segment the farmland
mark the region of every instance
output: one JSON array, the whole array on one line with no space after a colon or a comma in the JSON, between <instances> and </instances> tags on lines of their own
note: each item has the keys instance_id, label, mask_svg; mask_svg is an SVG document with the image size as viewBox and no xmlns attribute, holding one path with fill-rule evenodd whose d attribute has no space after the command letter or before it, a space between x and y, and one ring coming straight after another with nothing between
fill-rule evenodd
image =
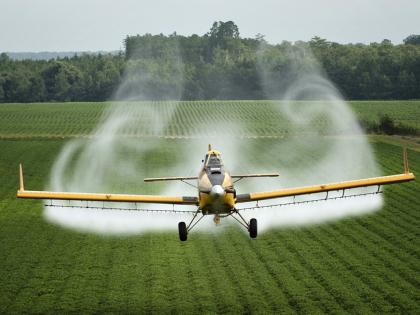
<instances>
[{"instance_id":1,"label":"farmland","mask_svg":"<svg viewBox=\"0 0 420 315\"><path fill-rule=\"evenodd\" d=\"M72 103L68 105L64 103L37 103L33 104L0 104L0 138L66 138L86 136L94 129L102 114L109 107L111 103ZM185 136L196 134L197 130L189 128L193 124L212 124L211 119L218 115L220 120L224 122L239 120L247 125L248 135L261 136L276 136L288 131L289 123L275 111L271 101L198 101L194 102L180 102L173 112L174 104L166 102L159 102L155 104L156 116L173 116L167 127L155 135L168 136ZM420 128L419 114L420 110L420 101L351 101L350 105L360 120L368 122L378 122L381 115L386 114L390 116L398 123L411 127ZM142 111L136 110L136 115L143 116L138 119L142 126L135 131L142 136L154 135L149 121L153 121L146 110ZM238 136L237 131L233 127L228 133ZM130 106L139 107L143 103L137 103Z\"/></svg>"},{"instance_id":2,"label":"farmland","mask_svg":"<svg viewBox=\"0 0 420 315\"><path fill-rule=\"evenodd\" d=\"M62 103L58 104L8 104L0 105L0 275L0 313L47 313L68 312L101 313L109 312L140 313L393 313L419 314L420 296L420 186L418 181L390 187L384 193L385 204L381 210L371 214L317 225L273 229L253 240L234 225L217 234L193 233L188 242L180 243L176 232L147 233L133 236L103 236L64 229L44 221L42 202L17 200L14 196L17 186L17 165L21 160L30 167L26 173L26 186L35 189L42 189L46 186L51 167L60 151L70 138L88 138L109 104L105 103ZM148 141L160 141L161 155L143 160L144 168L152 170L170 162L179 146L187 146L189 141L199 141L201 131L193 126L214 124L214 116L218 117L228 125L231 120L240 119L245 127L239 130L226 127L226 134L259 147L269 146L282 137L287 137L288 121L280 121L270 102L264 101L182 102L175 110L170 103L155 103L157 111L151 114L143 103L130 106L145 106L143 111L137 111L142 126L135 130L126 129L121 136L130 136ZM387 113L399 123L420 128L420 101L376 102L350 102L359 119L377 122L380 114ZM402 168L400 146L378 141L371 143L382 174L400 173ZM409 149L410 168L416 175L420 175L420 152ZM162 130L154 128L152 124L163 116L172 117ZM255 151L255 163L265 163ZM319 124L329 124L320 117Z\"/></svg>"}]
</instances>

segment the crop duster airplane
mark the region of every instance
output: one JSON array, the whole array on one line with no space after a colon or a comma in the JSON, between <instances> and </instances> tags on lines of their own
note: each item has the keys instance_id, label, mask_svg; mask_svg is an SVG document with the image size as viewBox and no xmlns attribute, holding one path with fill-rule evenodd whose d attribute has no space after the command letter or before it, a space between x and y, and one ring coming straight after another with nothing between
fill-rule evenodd
<instances>
[{"instance_id":1,"label":"crop duster airplane","mask_svg":"<svg viewBox=\"0 0 420 315\"><path fill-rule=\"evenodd\" d=\"M22 166L20 164L20 186L17 194L17 198L60 200L96 201L111 202L142 203L151 203L181 205L192 205L197 206L197 210L193 211L194 215L188 225L184 222L179 222L178 227L180 240L185 241L192 228L206 215L213 215L215 224L219 223L221 218L231 216L247 229L251 238L255 238L257 234L257 221L254 217L248 221L240 214L241 209L237 209L236 204L256 201L258 205L250 208L259 208L258 201L262 200L320 193L326 193L327 200L329 191L342 191L342 197L337 198L345 198L345 191L354 188L373 186L378 186L379 193L381 185L398 183L410 181L415 179L414 174L409 172L406 149L404 152L404 164L405 172L401 174L340 182L293 188L287 188L270 191L237 194L233 183L245 178L258 177L276 177L280 174L272 173L237 175L231 175L222 163L221 152L212 149L210 144L201 169L197 177L179 177L145 178L145 182L181 180L182 181L197 180L198 196L170 196L146 195L109 194L41 191L33 191L25 190L24 186Z\"/></svg>"}]
</instances>

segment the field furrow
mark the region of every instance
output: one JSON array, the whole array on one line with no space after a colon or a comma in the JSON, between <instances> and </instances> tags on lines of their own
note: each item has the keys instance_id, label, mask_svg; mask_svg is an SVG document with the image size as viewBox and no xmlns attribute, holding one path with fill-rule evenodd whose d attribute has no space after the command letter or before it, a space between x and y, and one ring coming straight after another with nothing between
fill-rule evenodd
<instances>
[{"instance_id":1,"label":"field furrow","mask_svg":"<svg viewBox=\"0 0 420 315\"><path fill-rule=\"evenodd\" d=\"M45 221L42 201L16 199L18 163L23 162L27 189L44 190L49 184L51 168L62 149L71 140L89 143L98 127L115 110L121 110L129 121L116 127L115 136L124 143L123 154L142 175L132 176L131 172L113 175L102 189L118 192L160 194L171 189L173 183L144 184L141 177L195 175L201 156L197 160L197 165L184 165L199 146L205 152L208 143L222 134L232 160L232 173L271 171L281 172L280 178L272 181L239 181L236 188L239 193L298 185L315 184L319 181L346 180L344 175L335 175L336 168L315 163L337 142L350 147L359 141L358 137L307 132L305 127L297 126L282 112L284 103L265 101L202 101L190 102L161 101L157 102L98 103L0 104L0 314L41 313L215 314L222 313L273 314L418 314L420 302L420 188L418 181L384 188L384 206L377 211L336 221L305 226L279 226L260 234L257 239L251 240L242 226L226 224L231 219L222 219L222 225L207 231L199 224L193 230L185 243L178 240L176 216L172 214L174 229L125 236L105 235L78 231ZM420 177L420 154L415 140L390 137L383 141L375 136L371 145L382 176L403 172L402 147L408 143L413 150L409 150L410 170ZM382 113L389 114L398 123L420 129L420 101L373 102L349 102L359 120L377 123ZM313 123L321 130L328 130L330 122L324 117L315 117ZM180 187L180 193L187 195L197 193L193 187ZM261 209L245 212L246 217L259 217ZM301 102L295 102L292 109L299 113ZM285 149L292 147L303 154L294 154ZM310 172L320 173L315 178L307 178Z\"/></svg>"}]
</instances>

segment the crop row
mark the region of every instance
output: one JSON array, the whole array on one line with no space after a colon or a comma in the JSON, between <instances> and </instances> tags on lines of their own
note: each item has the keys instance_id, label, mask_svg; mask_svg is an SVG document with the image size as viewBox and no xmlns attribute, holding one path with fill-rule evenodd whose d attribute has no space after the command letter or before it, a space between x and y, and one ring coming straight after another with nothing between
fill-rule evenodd
<instances>
[{"instance_id":1,"label":"crop row","mask_svg":"<svg viewBox=\"0 0 420 315\"><path fill-rule=\"evenodd\" d=\"M253 242L236 226L211 234L194 231L187 243L180 244L175 233L156 233L124 238L102 237L68 231L47 223L41 217L41 203L15 201L16 171L11 165L22 158L31 165L26 177L29 186L42 188L47 178L49 168L62 145L61 141L1 141L3 154L0 160L0 173L6 184L1 186L1 241L0 249L3 254L0 264L0 312L68 312L82 309L87 312L165 312L190 313L205 312L339 313L344 312L367 313L417 313L419 300L419 249L418 229L419 223L418 183L393 186L385 190L385 208L368 217L350 218L334 223L297 229L283 228L262 234ZM401 170L401 149L392 145L376 144L375 150L386 174ZM255 163L259 163L260 150L265 146L258 141L259 145L247 147ZM413 171L417 173L420 169L420 154L410 151L410 160ZM165 142L164 148L170 152L176 149L179 141ZM319 157L320 152L314 152L304 162ZM167 163L164 157L158 163Z\"/></svg>"},{"instance_id":2,"label":"crop row","mask_svg":"<svg viewBox=\"0 0 420 315\"><path fill-rule=\"evenodd\" d=\"M1 104L0 109L0 137L57 137L80 136L90 134L104 117L109 117L110 113L114 116L124 117L125 123L117 130L120 134L132 136L205 136L217 135L232 136L275 136L279 137L292 134L300 134L310 132L329 134L348 131L348 126L333 127L327 113L336 110L331 103L331 111L327 104L318 101L308 102L297 101L286 111L286 103L269 101L199 101L195 102L145 102L123 103L112 106L108 103L16 104ZM405 101L369 102L351 102L350 106L354 109L359 119L370 122L378 122L380 116L387 113L398 123L413 127L419 128L419 113L420 102L414 101L409 102ZM320 114L314 114L313 109L321 110ZM306 118L302 120L306 115L311 115ZM290 115L285 113L290 111Z\"/></svg>"}]
</instances>

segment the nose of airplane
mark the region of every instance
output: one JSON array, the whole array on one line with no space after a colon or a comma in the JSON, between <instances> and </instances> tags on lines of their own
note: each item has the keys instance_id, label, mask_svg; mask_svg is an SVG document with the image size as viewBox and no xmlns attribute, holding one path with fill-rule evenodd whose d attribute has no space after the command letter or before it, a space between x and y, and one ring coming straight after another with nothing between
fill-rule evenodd
<instances>
[{"instance_id":1,"label":"nose of airplane","mask_svg":"<svg viewBox=\"0 0 420 315\"><path fill-rule=\"evenodd\" d=\"M214 185L211 190L210 194L212 198L218 199L223 196L225 192L222 186L220 185Z\"/></svg>"}]
</instances>

